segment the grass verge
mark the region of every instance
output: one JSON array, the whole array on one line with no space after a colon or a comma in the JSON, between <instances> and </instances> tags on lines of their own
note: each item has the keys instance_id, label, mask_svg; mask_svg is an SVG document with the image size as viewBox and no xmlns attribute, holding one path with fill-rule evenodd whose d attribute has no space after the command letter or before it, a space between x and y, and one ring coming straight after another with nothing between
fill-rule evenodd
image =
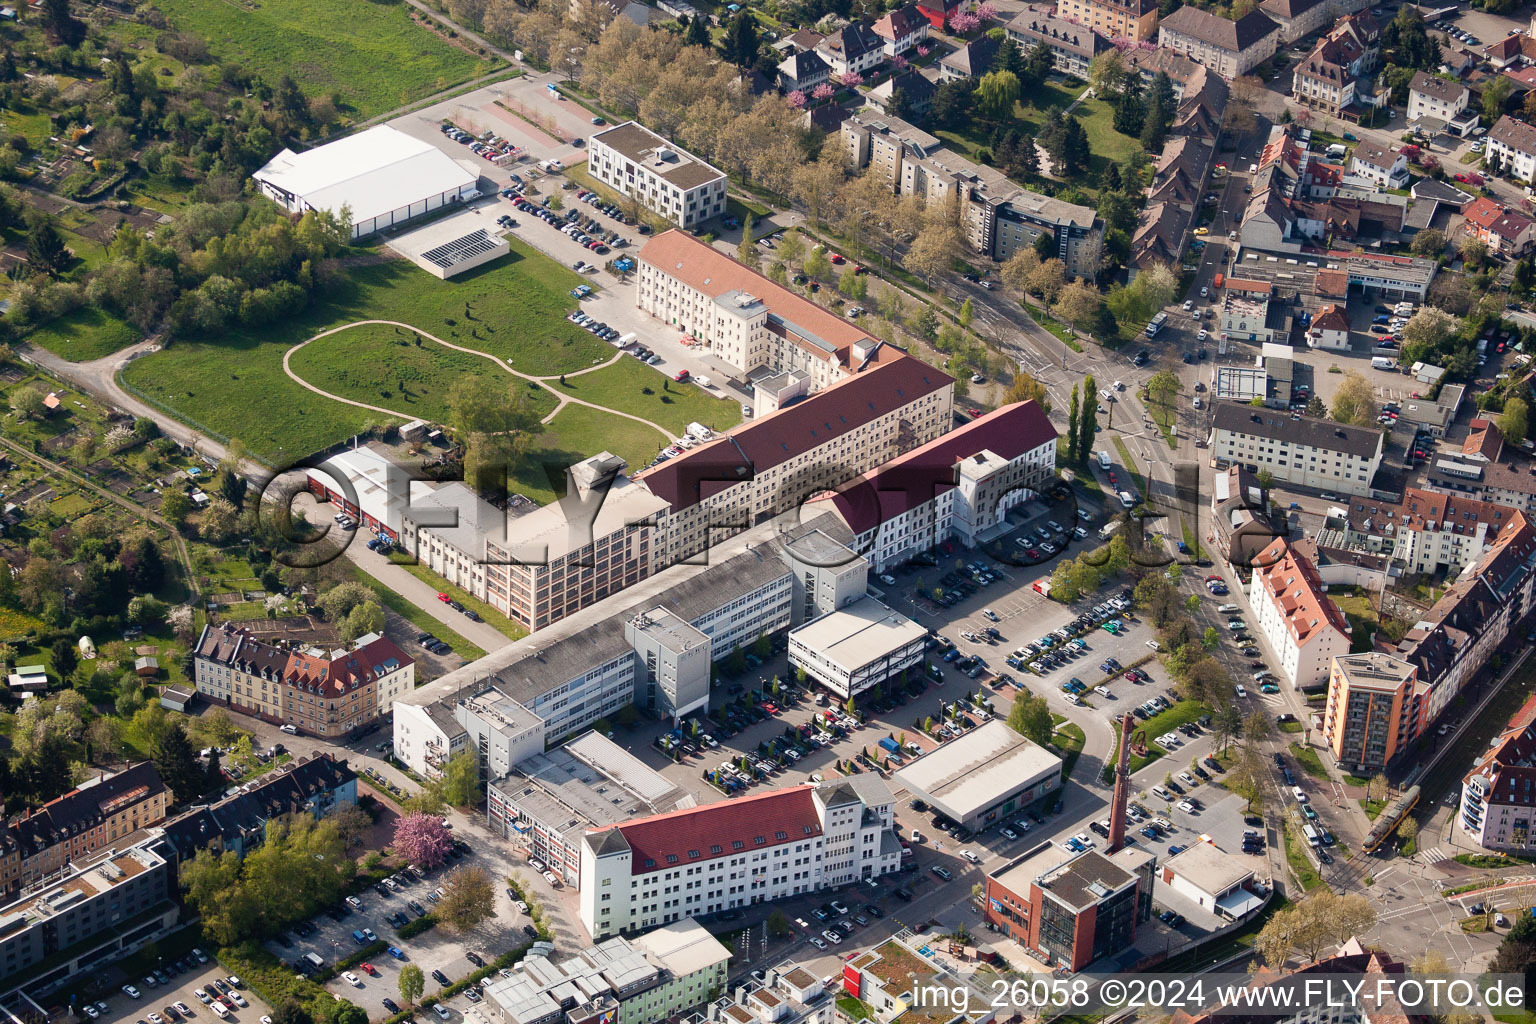
<instances>
[{"instance_id":1,"label":"grass verge","mask_svg":"<svg viewBox=\"0 0 1536 1024\"><path fill-rule=\"evenodd\" d=\"M355 579L375 592L384 605L424 631L439 637L458 655L467 661L472 661L484 656L485 652L409 601L353 564L349 563Z\"/></svg>"},{"instance_id":2,"label":"grass verge","mask_svg":"<svg viewBox=\"0 0 1536 1024\"><path fill-rule=\"evenodd\" d=\"M1321 781L1329 781L1330 777L1317 752L1313 749L1298 742L1291 742L1290 751L1304 771L1310 776Z\"/></svg>"},{"instance_id":3,"label":"grass verge","mask_svg":"<svg viewBox=\"0 0 1536 1024\"><path fill-rule=\"evenodd\" d=\"M1145 479L1137 462L1124 442L1120 437L1114 437L1114 443L1118 452L1138 491L1145 498L1147 491Z\"/></svg>"}]
</instances>

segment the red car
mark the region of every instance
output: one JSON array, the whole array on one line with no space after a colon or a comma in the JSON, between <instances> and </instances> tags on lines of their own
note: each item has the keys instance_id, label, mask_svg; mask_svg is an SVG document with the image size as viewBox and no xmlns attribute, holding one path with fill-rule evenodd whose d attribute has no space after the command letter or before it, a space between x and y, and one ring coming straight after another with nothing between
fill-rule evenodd
<instances>
[{"instance_id":1,"label":"red car","mask_svg":"<svg viewBox=\"0 0 1536 1024\"><path fill-rule=\"evenodd\" d=\"M845 257L836 253L831 253L829 256L829 261L835 265L841 265L845 263Z\"/></svg>"},{"instance_id":2,"label":"red car","mask_svg":"<svg viewBox=\"0 0 1536 1024\"><path fill-rule=\"evenodd\" d=\"M445 593L439 592L437 594L437 598L440 602L449 603L452 599Z\"/></svg>"},{"instance_id":3,"label":"red car","mask_svg":"<svg viewBox=\"0 0 1536 1024\"><path fill-rule=\"evenodd\" d=\"M780 709L772 702L765 702L763 705L763 709L771 715L776 715L780 713Z\"/></svg>"},{"instance_id":4,"label":"red car","mask_svg":"<svg viewBox=\"0 0 1536 1024\"><path fill-rule=\"evenodd\" d=\"M690 371L686 369L682 369L675 374L673 378L675 382L686 382L691 376Z\"/></svg>"},{"instance_id":5,"label":"red car","mask_svg":"<svg viewBox=\"0 0 1536 1024\"><path fill-rule=\"evenodd\" d=\"M983 414L982 410L978 408L972 408L967 411L972 418L980 418Z\"/></svg>"},{"instance_id":6,"label":"red car","mask_svg":"<svg viewBox=\"0 0 1536 1024\"><path fill-rule=\"evenodd\" d=\"M378 972L370 963L364 962L359 965L362 970L368 974L376 976Z\"/></svg>"}]
</instances>

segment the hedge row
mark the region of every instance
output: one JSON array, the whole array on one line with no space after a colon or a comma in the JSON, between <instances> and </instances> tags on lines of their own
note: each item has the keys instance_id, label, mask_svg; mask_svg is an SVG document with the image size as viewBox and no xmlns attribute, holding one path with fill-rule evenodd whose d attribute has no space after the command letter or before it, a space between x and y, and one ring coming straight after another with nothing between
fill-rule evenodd
<instances>
[{"instance_id":1,"label":"hedge row","mask_svg":"<svg viewBox=\"0 0 1536 1024\"><path fill-rule=\"evenodd\" d=\"M352 955L332 965L313 973L310 977L317 985L333 979L343 971L348 970L385 952L389 944L381 939L366 945Z\"/></svg>"},{"instance_id":2,"label":"hedge row","mask_svg":"<svg viewBox=\"0 0 1536 1024\"><path fill-rule=\"evenodd\" d=\"M410 938L436 927L440 923L438 918L432 912L410 921L405 925L396 929L397 936L402 940Z\"/></svg>"}]
</instances>

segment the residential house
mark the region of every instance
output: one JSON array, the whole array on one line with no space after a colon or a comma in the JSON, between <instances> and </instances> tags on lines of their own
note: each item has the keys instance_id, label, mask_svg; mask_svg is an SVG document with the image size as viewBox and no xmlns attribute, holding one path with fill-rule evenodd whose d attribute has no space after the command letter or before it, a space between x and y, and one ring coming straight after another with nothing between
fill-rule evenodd
<instances>
[{"instance_id":1,"label":"residential house","mask_svg":"<svg viewBox=\"0 0 1536 1024\"><path fill-rule=\"evenodd\" d=\"M1349 167L1350 174L1373 184L1379 188L1406 188L1409 180L1406 155L1396 146L1387 147L1367 138L1357 144L1351 156Z\"/></svg>"},{"instance_id":2,"label":"residential house","mask_svg":"<svg viewBox=\"0 0 1536 1024\"><path fill-rule=\"evenodd\" d=\"M1492 252L1503 257L1517 257L1529 250L1536 241L1536 221L1485 196L1480 196L1463 208L1464 226L1467 233L1487 244Z\"/></svg>"},{"instance_id":3,"label":"residential house","mask_svg":"<svg viewBox=\"0 0 1536 1024\"><path fill-rule=\"evenodd\" d=\"M828 65L834 77L850 73L863 74L878 65L885 59L884 40L863 21L854 21L825 37L816 47L816 51Z\"/></svg>"},{"instance_id":4,"label":"residential house","mask_svg":"<svg viewBox=\"0 0 1536 1024\"><path fill-rule=\"evenodd\" d=\"M1355 104L1355 78L1335 55L1339 45L1330 38L1323 38L1309 55L1299 61L1293 72L1292 96L1298 102L1310 108L1319 110L1338 117L1344 109Z\"/></svg>"},{"instance_id":5,"label":"residential house","mask_svg":"<svg viewBox=\"0 0 1536 1024\"><path fill-rule=\"evenodd\" d=\"M874 23L873 32L883 40L883 50L886 57L902 56L928 38L930 23L925 15L912 3L885 14Z\"/></svg>"},{"instance_id":6,"label":"residential house","mask_svg":"<svg viewBox=\"0 0 1536 1024\"><path fill-rule=\"evenodd\" d=\"M1306 416L1297 417L1229 402L1216 402L1209 450L1218 467L1245 465L1254 473L1267 470L1276 481L1343 494L1368 494L1383 455L1384 438L1380 430L1346 425Z\"/></svg>"},{"instance_id":7,"label":"residential house","mask_svg":"<svg viewBox=\"0 0 1536 1024\"><path fill-rule=\"evenodd\" d=\"M1183 54L1229 80L1244 75L1276 53L1280 37L1278 25L1259 10L1254 10L1235 21L1186 4L1161 21L1158 44Z\"/></svg>"},{"instance_id":8,"label":"residential house","mask_svg":"<svg viewBox=\"0 0 1536 1024\"><path fill-rule=\"evenodd\" d=\"M1334 4L1329 0L1262 0L1257 8L1278 25L1281 43L1288 45L1294 43L1332 23L1334 16Z\"/></svg>"},{"instance_id":9,"label":"residential house","mask_svg":"<svg viewBox=\"0 0 1536 1024\"><path fill-rule=\"evenodd\" d=\"M945 56L939 61L940 81L950 81L970 78L978 79L989 71L1000 46L1000 40L989 34L984 34Z\"/></svg>"},{"instance_id":10,"label":"residential house","mask_svg":"<svg viewBox=\"0 0 1536 1024\"><path fill-rule=\"evenodd\" d=\"M943 30L950 14L962 6L961 0L916 0L915 5L927 20L932 30Z\"/></svg>"},{"instance_id":11,"label":"residential house","mask_svg":"<svg viewBox=\"0 0 1536 1024\"><path fill-rule=\"evenodd\" d=\"M1312 563L1283 538L1277 538L1260 554L1253 571L1250 595L1258 630L1263 633L1278 657L1280 674L1295 689L1315 688L1326 683L1335 658L1349 653L1351 628L1343 614L1326 594L1326 588Z\"/></svg>"},{"instance_id":12,"label":"residential house","mask_svg":"<svg viewBox=\"0 0 1536 1024\"><path fill-rule=\"evenodd\" d=\"M1320 310L1309 325L1306 335L1308 342L1312 347L1340 351L1349 350L1349 322L1346 305L1337 303L1330 303Z\"/></svg>"},{"instance_id":13,"label":"residential house","mask_svg":"<svg viewBox=\"0 0 1536 1024\"><path fill-rule=\"evenodd\" d=\"M778 66L778 86L788 92L799 92L807 94L817 86L828 81L831 74L831 68L815 50L799 50L786 57Z\"/></svg>"},{"instance_id":14,"label":"residential house","mask_svg":"<svg viewBox=\"0 0 1536 1024\"><path fill-rule=\"evenodd\" d=\"M1157 30L1159 5L1157 0L1057 0L1056 15L1060 18L1077 23L1110 40L1123 39L1138 43L1151 39Z\"/></svg>"},{"instance_id":15,"label":"residential house","mask_svg":"<svg viewBox=\"0 0 1536 1024\"><path fill-rule=\"evenodd\" d=\"M1406 115L1410 124L1427 120L1448 124L1468 107L1470 90L1459 82L1418 70L1411 80L1409 88L1409 99Z\"/></svg>"},{"instance_id":16,"label":"residential house","mask_svg":"<svg viewBox=\"0 0 1536 1024\"><path fill-rule=\"evenodd\" d=\"M1508 115L1503 115L1486 136L1487 144L1486 164L1492 173L1503 173L1512 178L1528 182L1536 181L1536 127Z\"/></svg>"},{"instance_id":17,"label":"residential house","mask_svg":"<svg viewBox=\"0 0 1536 1024\"><path fill-rule=\"evenodd\" d=\"M1490 65L1496 69L1501 69L1518 66L1527 62L1536 62L1536 38L1523 33L1513 33L1483 48L1482 54Z\"/></svg>"},{"instance_id":18,"label":"residential house","mask_svg":"<svg viewBox=\"0 0 1536 1024\"><path fill-rule=\"evenodd\" d=\"M1132 49L1122 55L1127 71L1135 71L1139 74L1143 88L1149 87L1158 73L1166 74L1172 86L1176 99L1182 101L1192 81L1202 81L1207 72L1204 66L1172 50L1160 47L1149 49Z\"/></svg>"},{"instance_id":19,"label":"residential house","mask_svg":"<svg viewBox=\"0 0 1536 1024\"><path fill-rule=\"evenodd\" d=\"M1030 7L1026 7L1005 25L1005 30L1024 52L1042 43L1051 51L1054 70L1082 79L1087 79L1089 67L1095 55L1113 47L1108 39L1083 25L1074 23Z\"/></svg>"},{"instance_id":20,"label":"residential house","mask_svg":"<svg viewBox=\"0 0 1536 1024\"><path fill-rule=\"evenodd\" d=\"M931 108L938 85L922 72L914 69L898 73L866 91L864 96L866 107L895 116L922 117ZM897 104L898 94L902 103Z\"/></svg>"}]
</instances>

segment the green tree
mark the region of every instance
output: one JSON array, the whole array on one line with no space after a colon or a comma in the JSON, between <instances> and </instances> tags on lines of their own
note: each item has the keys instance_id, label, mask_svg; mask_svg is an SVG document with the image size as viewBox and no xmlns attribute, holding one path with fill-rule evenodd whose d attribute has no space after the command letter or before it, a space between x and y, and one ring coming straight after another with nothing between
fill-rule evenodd
<instances>
[{"instance_id":1,"label":"green tree","mask_svg":"<svg viewBox=\"0 0 1536 1024\"><path fill-rule=\"evenodd\" d=\"M417 964L406 964L401 968L398 979L398 988L402 1001L408 1006L413 1005L420 999L424 992L425 984L424 972Z\"/></svg>"},{"instance_id":2,"label":"green tree","mask_svg":"<svg viewBox=\"0 0 1536 1024\"><path fill-rule=\"evenodd\" d=\"M792 930L785 914L780 910L776 908L771 910L765 922L766 931L775 938L781 938L791 934Z\"/></svg>"},{"instance_id":3,"label":"green tree","mask_svg":"<svg viewBox=\"0 0 1536 1024\"><path fill-rule=\"evenodd\" d=\"M1054 732L1054 724L1049 707L1045 699L1036 695L1025 697L1021 694L1020 698L1015 700L1010 710L1007 723L1014 731L1041 746L1049 745Z\"/></svg>"},{"instance_id":4,"label":"green tree","mask_svg":"<svg viewBox=\"0 0 1536 1024\"><path fill-rule=\"evenodd\" d=\"M1079 435L1077 449L1079 461L1086 460L1093 448L1097 428L1096 411L1097 391L1095 378L1089 374L1083 381L1083 406L1079 424Z\"/></svg>"},{"instance_id":5,"label":"green tree","mask_svg":"<svg viewBox=\"0 0 1536 1024\"><path fill-rule=\"evenodd\" d=\"M1017 75L1005 70L990 72L982 76L975 91L975 101L982 116L993 121L1001 121L1011 116L1020 95L1020 83Z\"/></svg>"},{"instance_id":6,"label":"green tree","mask_svg":"<svg viewBox=\"0 0 1536 1024\"><path fill-rule=\"evenodd\" d=\"M174 528L181 529L184 525L192 507L191 500L185 491L177 487L170 487L163 492L159 514Z\"/></svg>"},{"instance_id":7,"label":"green tree","mask_svg":"<svg viewBox=\"0 0 1536 1024\"><path fill-rule=\"evenodd\" d=\"M508 475L519 466L538 434L543 431L539 412L532 407L524 381L509 385L505 380L487 376L468 375L458 378L448 396L450 426L465 444L464 471L466 481L480 493L490 495L505 491Z\"/></svg>"},{"instance_id":8,"label":"green tree","mask_svg":"<svg viewBox=\"0 0 1536 1024\"><path fill-rule=\"evenodd\" d=\"M28 231L27 244L27 265L36 272L54 278L68 266L71 255L63 240L51 220L47 218L38 218Z\"/></svg>"},{"instance_id":9,"label":"green tree","mask_svg":"<svg viewBox=\"0 0 1536 1024\"><path fill-rule=\"evenodd\" d=\"M1168 370L1161 370L1150 378L1147 384L1148 393L1152 400L1166 409L1171 410L1178 394L1182 391L1182 385L1178 377Z\"/></svg>"},{"instance_id":10,"label":"green tree","mask_svg":"<svg viewBox=\"0 0 1536 1024\"><path fill-rule=\"evenodd\" d=\"M1069 408L1069 419L1066 437L1067 447L1067 455L1066 460L1069 464L1076 465L1080 461L1078 447L1080 440L1079 426L1080 416L1080 400L1078 386L1074 384L1070 395Z\"/></svg>"},{"instance_id":11,"label":"green tree","mask_svg":"<svg viewBox=\"0 0 1536 1024\"><path fill-rule=\"evenodd\" d=\"M726 61L741 68L749 68L756 64L761 44L755 18L748 10L741 10L727 22L725 33L721 41L721 52Z\"/></svg>"},{"instance_id":12,"label":"green tree","mask_svg":"<svg viewBox=\"0 0 1536 1024\"><path fill-rule=\"evenodd\" d=\"M1208 651L1213 651L1220 645L1220 635L1218 630L1213 626L1206 628L1202 638L1202 645Z\"/></svg>"},{"instance_id":13,"label":"green tree","mask_svg":"<svg viewBox=\"0 0 1536 1024\"><path fill-rule=\"evenodd\" d=\"M1506 401L1503 411L1498 420L1498 428L1506 444L1513 446L1519 446L1527 437L1529 409L1528 403L1523 398L1513 397Z\"/></svg>"},{"instance_id":14,"label":"green tree","mask_svg":"<svg viewBox=\"0 0 1536 1024\"><path fill-rule=\"evenodd\" d=\"M21 419L40 419L46 414L45 395L37 387L30 385L23 385L12 390L9 400L10 407Z\"/></svg>"},{"instance_id":15,"label":"green tree","mask_svg":"<svg viewBox=\"0 0 1536 1024\"><path fill-rule=\"evenodd\" d=\"M1349 371L1336 389L1331 414L1334 420L1341 423L1359 426L1370 426L1378 415L1372 384L1358 371Z\"/></svg>"},{"instance_id":16,"label":"green tree","mask_svg":"<svg viewBox=\"0 0 1536 1024\"><path fill-rule=\"evenodd\" d=\"M72 676L79 663L77 643L69 637L61 637L52 644L51 650L53 666L55 672L63 682L67 683Z\"/></svg>"},{"instance_id":17,"label":"green tree","mask_svg":"<svg viewBox=\"0 0 1536 1024\"><path fill-rule=\"evenodd\" d=\"M205 792L206 776L197 762L195 753L180 721L171 722L152 749L151 758L161 778L172 791L178 803L186 803ZM158 708L158 704L146 706L145 711L151 707ZM138 725L138 715L134 721Z\"/></svg>"},{"instance_id":18,"label":"green tree","mask_svg":"<svg viewBox=\"0 0 1536 1024\"><path fill-rule=\"evenodd\" d=\"M442 794L445 801L455 807L472 808L478 805L483 794L478 754L471 750L464 750L452 757L442 771Z\"/></svg>"}]
</instances>

